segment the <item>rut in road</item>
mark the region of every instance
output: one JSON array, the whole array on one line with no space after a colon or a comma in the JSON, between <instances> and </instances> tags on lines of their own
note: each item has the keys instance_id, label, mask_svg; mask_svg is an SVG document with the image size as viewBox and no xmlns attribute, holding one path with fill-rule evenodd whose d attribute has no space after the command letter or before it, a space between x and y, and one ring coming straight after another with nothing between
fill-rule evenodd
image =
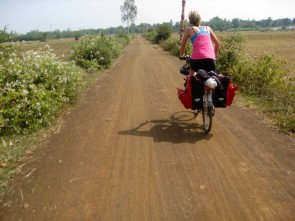
<instances>
[{"instance_id":1,"label":"rut in road","mask_svg":"<svg viewBox=\"0 0 295 221\"><path fill-rule=\"evenodd\" d=\"M126 49L114 66L108 71L89 89L80 103L63 121L60 129L49 137L45 144L34 152L36 161L27 164L23 171L15 180L10 192L5 197L0 212L0 220L136 220L170 220L285 220L295 220L295 163L294 140L277 132L274 128L269 127L258 114L240 107L236 104L226 109L217 109L213 121L213 128L209 135L204 134L201 128L201 117L193 115L191 111L184 109L178 99L176 87L182 87L183 77L177 73L182 62L164 52L138 35Z\"/></svg>"}]
</instances>

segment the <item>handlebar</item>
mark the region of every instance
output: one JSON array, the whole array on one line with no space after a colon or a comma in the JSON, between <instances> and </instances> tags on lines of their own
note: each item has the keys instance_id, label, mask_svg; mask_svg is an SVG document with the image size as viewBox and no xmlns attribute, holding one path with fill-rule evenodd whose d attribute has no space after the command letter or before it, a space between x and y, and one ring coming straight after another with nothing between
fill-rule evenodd
<instances>
[{"instance_id":1,"label":"handlebar","mask_svg":"<svg viewBox=\"0 0 295 221\"><path fill-rule=\"evenodd\" d=\"M179 56L180 61L181 60L185 60L186 62L180 69L180 73L186 76L190 75L189 74L190 66L190 56L186 54L187 55L181 56Z\"/></svg>"},{"instance_id":2,"label":"handlebar","mask_svg":"<svg viewBox=\"0 0 295 221\"><path fill-rule=\"evenodd\" d=\"M189 61L190 59L190 55L187 54L183 56L179 56L179 58L180 60L184 60Z\"/></svg>"}]
</instances>

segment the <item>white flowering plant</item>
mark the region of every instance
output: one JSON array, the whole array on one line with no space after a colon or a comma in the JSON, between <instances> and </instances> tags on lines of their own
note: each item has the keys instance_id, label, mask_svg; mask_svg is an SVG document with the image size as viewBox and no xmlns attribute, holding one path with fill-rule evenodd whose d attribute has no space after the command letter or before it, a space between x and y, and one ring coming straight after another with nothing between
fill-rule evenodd
<instances>
[{"instance_id":1,"label":"white flowering plant","mask_svg":"<svg viewBox=\"0 0 295 221\"><path fill-rule=\"evenodd\" d=\"M76 63L78 65L85 69L90 70L99 70L104 69L110 67L112 60L118 57L122 48L122 46L116 38L107 37L103 34L93 36L85 36L81 37L77 43L73 45L72 58Z\"/></svg>"},{"instance_id":2,"label":"white flowering plant","mask_svg":"<svg viewBox=\"0 0 295 221\"><path fill-rule=\"evenodd\" d=\"M78 89L83 88L85 75L84 71L75 65L75 62L64 62L54 55L48 45L46 47L36 51L28 51L22 55L17 49L0 50L1 57L0 62L0 135L19 134L26 134L43 126L48 125L50 121L55 115L63 103L69 102L76 98Z\"/></svg>"}]
</instances>

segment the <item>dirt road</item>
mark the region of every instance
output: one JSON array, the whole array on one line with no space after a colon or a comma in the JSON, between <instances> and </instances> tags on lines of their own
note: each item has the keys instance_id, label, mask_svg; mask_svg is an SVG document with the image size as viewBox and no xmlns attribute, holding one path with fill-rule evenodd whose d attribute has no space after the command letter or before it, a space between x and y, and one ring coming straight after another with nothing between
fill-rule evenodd
<instances>
[{"instance_id":1,"label":"dirt road","mask_svg":"<svg viewBox=\"0 0 295 221\"><path fill-rule=\"evenodd\" d=\"M216 110L211 134L205 135L201 129L201 117L194 118L193 114L183 108L177 97L176 87L182 87L184 78L177 73L182 63L140 37L136 37L126 49L116 64L93 85L79 105L63 120L61 126L34 154L36 160L26 165L22 176L17 177L0 210L0 220L43 220L98 221L107 220L146 221L221 220L268 220L295 220L295 141L279 133L265 123L262 117L252 111L246 110L235 104L230 108Z\"/></svg>"}]
</instances>

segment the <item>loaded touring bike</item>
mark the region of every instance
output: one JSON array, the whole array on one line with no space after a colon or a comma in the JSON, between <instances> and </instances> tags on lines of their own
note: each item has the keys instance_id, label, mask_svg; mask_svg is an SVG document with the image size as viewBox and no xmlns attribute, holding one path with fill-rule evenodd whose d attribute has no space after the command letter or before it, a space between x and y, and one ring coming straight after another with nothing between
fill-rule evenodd
<instances>
[{"instance_id":1,"label":"loaded touring bike","mask_svg":"<svg viewBox=\"0 0 295 221\"><path fill-rule=\"evenodd\" d=\"M216 108L224 108L231 105L239 86L234 86L231 82L230 78L217 73L213 71L207 72L201 69L195 72L190 69L190 57L191 56L187 55L183 58L179 58L186 61L183 67L180 68L180 73L186 76L184 85L185 89L183 90L178 88L178 96L185 108L193 110L195 114L202 113L202 128L206 134L211 131L213 118Z\"/></svg>"}]
</instances>

